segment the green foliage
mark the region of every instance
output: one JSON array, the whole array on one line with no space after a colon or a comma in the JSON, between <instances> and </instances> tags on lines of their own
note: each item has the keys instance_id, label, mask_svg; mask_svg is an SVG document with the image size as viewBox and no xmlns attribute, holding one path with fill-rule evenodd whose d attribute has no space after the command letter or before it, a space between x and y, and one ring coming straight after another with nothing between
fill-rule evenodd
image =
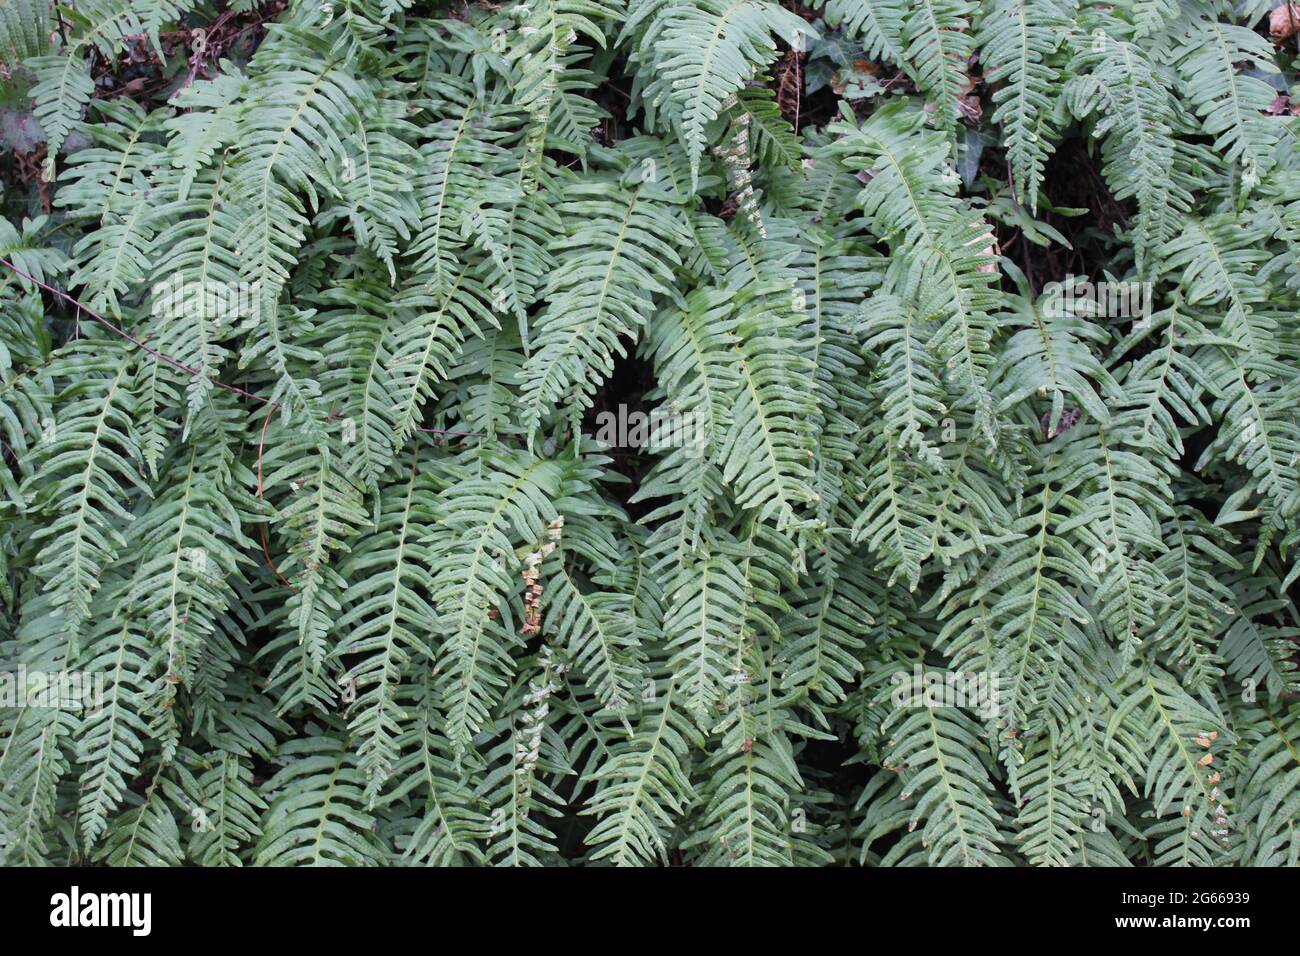
<instances>
[{"instance_id":1,"label":"green foliage","mask_svg":"<svg viewBox=\"0 0 1300 956\"><path fill-rule=\"evenodd\" d=\"M1026 0L827 0L816 24L773 0L538 0L525 4L289 3L283 9L164 0L0 4L0 55L6 107L31 110L44 151L0 160L0 863L137 865L1296 865L1300 860L1300 679L1296 658L1300 528L1300 133L1295 50L1264 35L1264 5ZM38 687L58 676L87 679L54 701ZM838 75L809 81L810 43ZM224 36L217 60L200 26Z\"/></svg>"}]
</instances>

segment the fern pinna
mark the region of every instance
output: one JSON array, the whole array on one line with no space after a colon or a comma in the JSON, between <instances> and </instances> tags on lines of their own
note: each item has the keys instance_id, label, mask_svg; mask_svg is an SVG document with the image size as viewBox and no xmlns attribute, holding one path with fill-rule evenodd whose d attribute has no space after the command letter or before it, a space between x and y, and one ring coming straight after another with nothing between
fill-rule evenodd
<instances>
[{"instance_id":1,"label":"fern pinna","mask_svg":"<svg viewBox=\"0 0 1300 956\"><path fill-rule=\"evenodd\" d=\"M1300 715L1296 655L1300 530L1300 108L1295 37L1264 0L1080 3L1070 0L827 0L810 8L767 0L538 0L498 3L14 0L0 7L5 152L0 230L0 854L6 863L206 864L1267 865L1300 863Z\"/></svg>"}]
</instances>

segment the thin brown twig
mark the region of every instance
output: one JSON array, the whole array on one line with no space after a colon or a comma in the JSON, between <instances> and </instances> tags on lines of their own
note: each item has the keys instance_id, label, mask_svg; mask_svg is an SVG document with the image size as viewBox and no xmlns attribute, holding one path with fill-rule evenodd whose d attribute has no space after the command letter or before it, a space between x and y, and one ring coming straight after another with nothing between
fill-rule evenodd
<instances>
[{"instance_id":1,"label":"thin brown twig","mask_svg":"<svg viewBox=\"0 0 1300 956\"><path fill-rule=\"evenodd\" d=\"M259 500L264 500L263 478L263 464L265 435L273 413L278 406L273 404L268 410L261 431L259 439L257 462L257 496ZM281 572L269 553L269 548L266 530L266 522L260 522L259 527L259 535L266 564L275 573L276 577L288 587L293 593L297 593L297 589Z\"/></svg>"},{"instance_id":2,"label":"thin brown twig","mask_svg":"<svg viewBox=\"0 0 1300 956\"><path fill-rule=\"evenodd\" d=\"M235 386L210 378L198 370L190 367L151 347L128 332L120 328L72 296L37 279L5 259L0 257L0 264L32 282L46 291L67 302L97 321L114 333L129 341L158 360L190 375L207 379L211 384L253 400L273 405L264 397Z\"/></svg>"},{"instance_id":3,"label":"thin brown twig","mask_svg":"<svg viewBox=\"0 0 1300 956\"><path fill-rule=\"evenodd\" d=\"M94 311L74 297L35 278L6 259L0 257L0 264L85 313L119 336L130 342L156 359L192 376L203 378L215 386L246 398L271 406L271 411L277 410L282 406L258 394L205 375L201 370L193 368L155 349ZM455 437L486 437L483 433L427 428L417 428L418 432Z\"/></svg>"}]
</instances>

